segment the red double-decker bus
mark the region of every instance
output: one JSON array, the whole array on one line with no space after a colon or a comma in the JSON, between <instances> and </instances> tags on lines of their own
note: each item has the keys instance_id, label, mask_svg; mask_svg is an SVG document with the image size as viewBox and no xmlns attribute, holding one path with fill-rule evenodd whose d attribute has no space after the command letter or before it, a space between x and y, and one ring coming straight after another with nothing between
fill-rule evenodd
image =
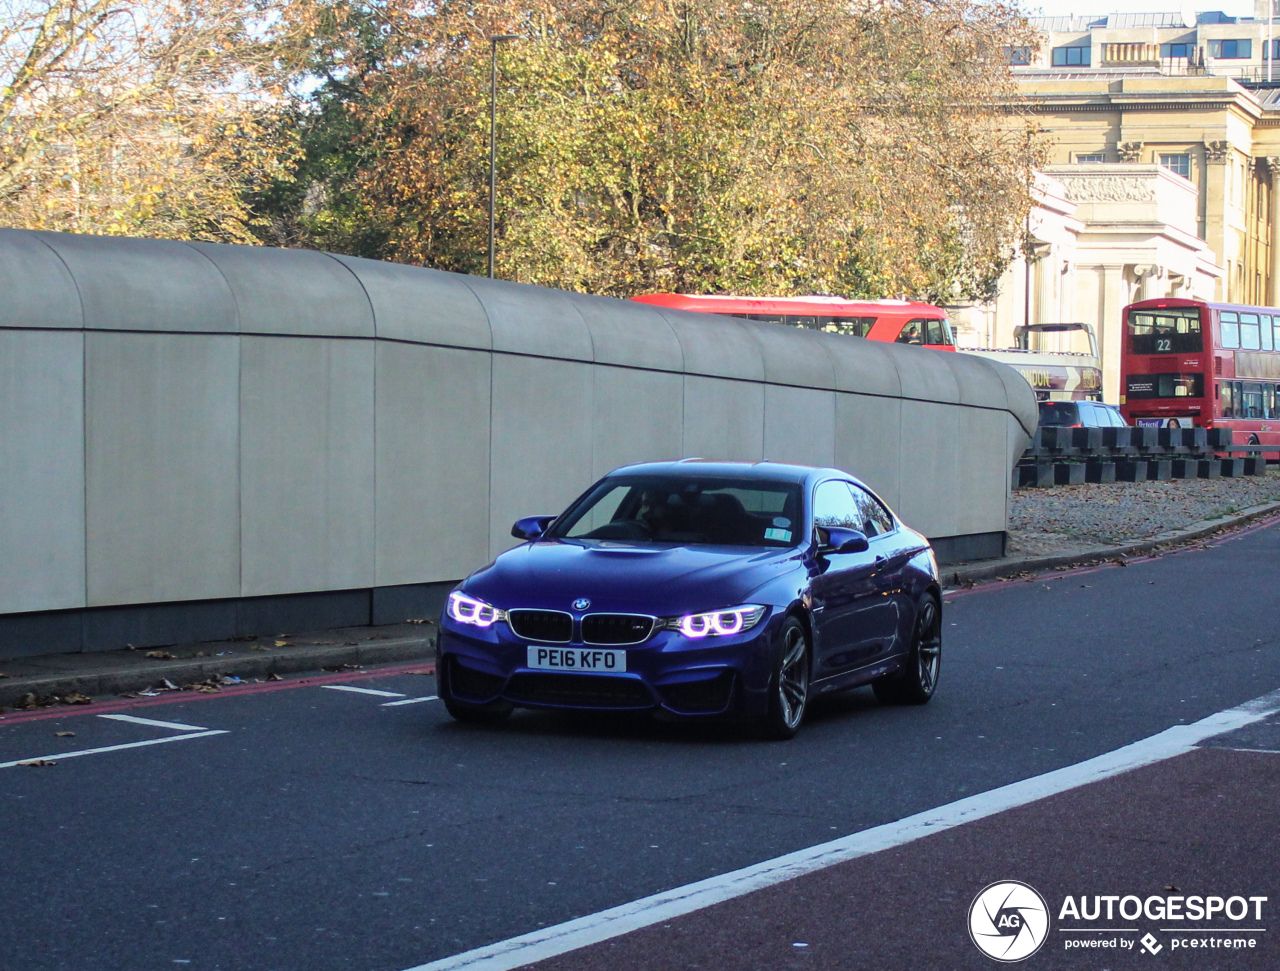
<instances>
[{"instance_id":1,"label":"red double-decker bus","mask_svg":"<svg viewBox=\"0 0 1280 971\"><path fill-rule=\"evenodd\" d=\"M855 301L829 296L775 297L749 297L658 293L635 296L633 300L674 309L720 314L890 342L917 344L939 350L952 351L956 349L946 312L937 306L907 300L881 300Z\"/></svg>"},{"instance_id":2,"label":"red double-decker bus","mask_svg":"<svg viewBox=\"0 0 1280 971\"><path fill-rule=\"evenodd\" d=\"M1280 386L1280 309L1213 303L1187 299L1163 298L1134 302L1122 312L1125 327L1121 355L1121 411L1133 425L1165 427L1227 427L1236 431L1235 442L1267 445L1280 444L1280 413L1277 399Z\"/></svg>"}]
</instances>

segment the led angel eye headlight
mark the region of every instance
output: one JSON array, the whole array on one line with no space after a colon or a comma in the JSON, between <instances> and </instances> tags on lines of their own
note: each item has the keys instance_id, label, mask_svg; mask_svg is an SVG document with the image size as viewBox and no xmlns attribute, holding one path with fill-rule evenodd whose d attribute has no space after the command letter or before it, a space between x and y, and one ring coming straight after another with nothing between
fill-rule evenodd
<instances>
[{"instance_id":1,"label":"led angel eye headlight","mask_svg":"<svg viewBox=\"0 0 1280 971\"><path fill-rule=\"evenodd\" d=\"M457 622L483 628L488 628L498 621L506 619L505 611L457 591L449 593L447 608L448 616Z\"/></svg>"},{"instance_id":2,"label":"led angel eye headlight","mask_svg":"<svg viewBox=\"0 0 1280 971\"><path fill-rule=\"evenodd\" d=\"M728 636L737 634L752 628L764 615L766 607L758 605L743 605L723 610L684 615L674 622L673 626L688 638L700 638L710 636Z\"/></svg>"}]
</instances>

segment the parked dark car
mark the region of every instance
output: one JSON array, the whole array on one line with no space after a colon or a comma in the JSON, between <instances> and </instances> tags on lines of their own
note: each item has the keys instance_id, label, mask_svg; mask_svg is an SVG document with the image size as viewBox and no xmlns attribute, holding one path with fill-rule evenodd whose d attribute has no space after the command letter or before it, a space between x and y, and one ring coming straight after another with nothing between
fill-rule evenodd
<instances>
[{"instance_id":1,"label":"parked dark car","mask_svg":"<svg viewBox=\"0 0 1280 971\"><path fill-rule=\"evenodd\" d=\"M941 596L936 559L926 538L906 526L860 481L838 470L765 463L720 463L688 460L626 467L604 476L560 515L521 519L511 532L526 541L467 578L450 594L441 625L437 665L438 693L455 719L496 722L516 707L663 711L682 716L744 715L775 739L794 736L813 694L871 683L880 701L921 705L933 695L939 674L941 647Z\"/></svg>"},{"instance_id":2,"label":"parked dark car","mask_svg":"<svg viewBox=\"0 0 1280 971\"><path fill-rule=\"evenodd\" d=\"M1041 401L1039 405L1039 426L1094 427L1129 427L1117 406L1094 401Z\"/></svg>"}]
</instances>

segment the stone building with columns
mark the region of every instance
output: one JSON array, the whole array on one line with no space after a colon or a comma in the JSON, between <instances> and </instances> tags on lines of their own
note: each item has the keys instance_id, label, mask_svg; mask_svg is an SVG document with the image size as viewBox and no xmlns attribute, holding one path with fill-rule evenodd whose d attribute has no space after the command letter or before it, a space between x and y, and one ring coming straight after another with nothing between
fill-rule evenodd
<instances>
[{"instance_id":1,"label":"stone building with columns","mask_svg":"<svg viewBox=\"0 0 1280 971\"><path fill-rule=\"evenodd\" d=\"M1019 91L1049 146L1050 163L1044 170L1031 223L1030 267L1021 256L1003 279L999 298L991 304L956 310L958 341L973 346L1012 346L1012 329L1019 324L1073 320L1090 323L1098 334L1104 374L1104 399L1117 402L1119 390L1120 309L1138 297L1176 295L1273 306L1280 303L1280 111L1280 91L1254 79L1164 70L1159 63L1109 63L1101 67L1036 65L1015 68Z\"/></svg>"}]
</instances>

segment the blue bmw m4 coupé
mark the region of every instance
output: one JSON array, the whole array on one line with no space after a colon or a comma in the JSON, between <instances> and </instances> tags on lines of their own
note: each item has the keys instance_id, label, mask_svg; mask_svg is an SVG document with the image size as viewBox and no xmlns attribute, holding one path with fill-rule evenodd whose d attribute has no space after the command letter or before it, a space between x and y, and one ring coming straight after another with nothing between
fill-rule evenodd
<instances>
[{"instance_id":1,"label":"blue bmw m4 coup\u00e9","mask_svg":"<svg viewBox=\"0 0 1280 971\"><path fill-rule=\"evenodd\" d=\"M741 715L757 723L768 737L793 737L814 694L869 684L883 703L920 704L929 701L938 682L941 647L941 596L936 561L927 539L905 525L860 481L838 470L765 463L721 463L689 460L624 467L599 480L560 515L522 518L511 531L525 542L467 578L449 596L441 624L437 665L438 693L455 719L496 722L517 707L662 711L683 716Z\"/></svg>"}]
</instances>

